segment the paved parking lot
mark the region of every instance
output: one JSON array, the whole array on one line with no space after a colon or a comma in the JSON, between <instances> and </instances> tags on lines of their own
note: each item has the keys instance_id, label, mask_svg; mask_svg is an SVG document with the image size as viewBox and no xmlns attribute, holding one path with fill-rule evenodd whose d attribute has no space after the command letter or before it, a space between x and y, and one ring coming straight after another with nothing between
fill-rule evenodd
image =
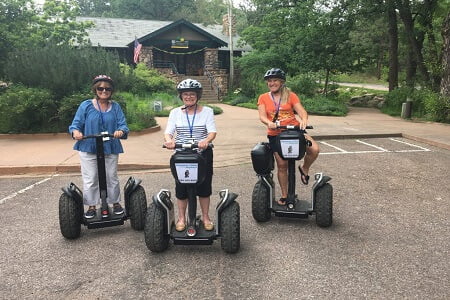
<instances>
[{"instance_id":1,"label":"paved parking lot","mask_svg":"<svg viewBox=\"0 0 450 300\"><path fill-rule=\"evenodd\" d=\"M251 215L251 193L256 180L251 164L215 169L213 194L211 207L215 207L220 189L227 188L239 194L238 201L241 207L241 249L236 255L229 255L220 250L220 240L209 246L171 246L162 254L151 254L145 246L143 233L133 231L128 222L124 226L94 230L82 229L81 237L74 241L67 241L60 235L58 221L58 201L61 187L72 181L81 186L80 175L70 175L35 177L0 178L1 237L0 260L0 299L78 299L82 298L131 299L165 298L228 299L301 299L306 298L329 299L448 299L450 287L449 231L450 189L447 182L450 151L400 138L320 141L322 153L311 170L331 175L334 192L334 223L331 228L323 229L316 226L313 217L307 220L287 219L273 217L268 223L256 224ZM121 173L122 186L130 174L142 179L148 200L162 188L173 189L173 180L168 172L150 173ZM301 198L308 199L310 190L299 184L297 188Z\"/></svg>"},{"instance_id":2,"label":"paved parking lot","mask_svg":"<svg viewBox=\"0 0 450 300\"><path fill-rule=\"evenodd\" d=\"M318 141L321 148L321 155L347 154L384 153L395 152L399 153L431 151L428 146L423 145L419 145L419 143L408 140L404 138L369 138L367 139L350 139L344 140L344 139L324 141Z\"/></svg>"}]
</instances>

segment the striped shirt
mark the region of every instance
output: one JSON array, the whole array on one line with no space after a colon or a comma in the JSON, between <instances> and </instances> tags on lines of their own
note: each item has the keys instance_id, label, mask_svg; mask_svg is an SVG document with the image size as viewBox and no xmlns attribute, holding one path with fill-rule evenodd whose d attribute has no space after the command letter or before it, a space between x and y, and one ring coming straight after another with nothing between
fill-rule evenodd
<instances>
[{"instance_id":1,"label":"striped shirt","mask_svg":"<svg viewBox=\"0 0 450 300\"><path fill-rule=\"evenodd\" d=\"M165 131L165 134L169 134L175 137L175 143L186 143L191 142L193 138L195 143L205 139L210 132L217 132L215 123L213 110L209 107L203 105L201 113L197 111L194 119L194 114L190 115L187 115L185 110L182 110L181 107L175 108L170 112L169 117ZM192 131L192 137L191 134L191 129Z\"/></svg>"}]
</instances>

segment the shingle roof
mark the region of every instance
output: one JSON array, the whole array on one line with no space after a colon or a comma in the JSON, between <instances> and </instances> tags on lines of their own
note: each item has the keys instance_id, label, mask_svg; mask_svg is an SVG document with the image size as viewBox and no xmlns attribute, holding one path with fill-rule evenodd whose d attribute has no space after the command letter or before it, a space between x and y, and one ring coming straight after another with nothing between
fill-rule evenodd
<instances>
[{"instance_id":1,"label":"shingle roof","mask_svg":"<svg viewBox=\"0 0 450 300\"><path fill-rule=\"evenodd\" d=\"M89 21L93 22L95 26L87 30L91 42L93 46L98 46L110 48L128 48L128 44L132 43L136 37L138 38L143 37L153 32L171 24L175 22L169 21L143 20L132 19L112 18L76 17L77 22L84 22ZM192 23L196 26L223 41L228 43L229 37L222 33L222 25L210 25L206 26ZM251 48L247 46L243 47L237 47L237 42L240 36L233 36L233 49L236 51L250 51ZM227 46L222 47L218 49L222 50L228 50Z\"/></svg>"}]
</instances>

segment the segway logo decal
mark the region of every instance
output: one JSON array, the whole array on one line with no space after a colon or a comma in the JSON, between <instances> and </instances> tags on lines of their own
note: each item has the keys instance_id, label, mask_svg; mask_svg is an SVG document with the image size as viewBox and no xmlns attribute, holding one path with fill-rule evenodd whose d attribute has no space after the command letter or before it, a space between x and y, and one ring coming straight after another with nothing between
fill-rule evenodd
<instances>
[{"instance_id":1,"label":"segway logo decal","mask_svg":"<svg viewBox=\"0 0 450 300\"><path fill-rule=\"evenodd\" d=\"M280 144L282 153L284 158L297 158L299 155L299 140L291 139L289 140L280 140Z\"/></svg>"},{"instance_id":2,"label":"segway logo decal","mask_svg":"<svg viewBox=\"0 0 450 300\"><path fill-rule=\"evenodd\" d=\"M178 180L181 183L196 183L198 179L198 164L196 163L177 163L175 164Z\"/></svg>"}]
</instances>

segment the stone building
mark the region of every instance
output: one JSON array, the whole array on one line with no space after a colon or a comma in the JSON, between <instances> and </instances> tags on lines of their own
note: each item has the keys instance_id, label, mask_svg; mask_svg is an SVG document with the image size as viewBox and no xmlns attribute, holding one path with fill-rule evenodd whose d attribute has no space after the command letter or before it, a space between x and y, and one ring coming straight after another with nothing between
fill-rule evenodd
<instances>
[{"instance_id":1,"label":"stone building","mask_svg":"<svg viewBox=\"0 0 450 300\"><path fill-rule=\"evenodd\" d=\"M84 22L88 21L93 22L94 26L88 30L88 36L93 46L117 51L122 60L133 65L135 39L142 45L138 61L144 63L150 68L154 68L178 81L187 77L194 78L202 82L204 89L204 99L212 101L219 100L227 93L230 75L230 60L229 37L223 25L214 25L204 26L200 24L194 24L183 19L173 22L167 21L142 20L109 18L78 17L77 21ZM233 57L240 57L244 51L250 51L250 47L236 46L239 36L235 35L232 37ZM234 70L234 81L238 80L239 74Z\"/></svg>"}]
</instances>

